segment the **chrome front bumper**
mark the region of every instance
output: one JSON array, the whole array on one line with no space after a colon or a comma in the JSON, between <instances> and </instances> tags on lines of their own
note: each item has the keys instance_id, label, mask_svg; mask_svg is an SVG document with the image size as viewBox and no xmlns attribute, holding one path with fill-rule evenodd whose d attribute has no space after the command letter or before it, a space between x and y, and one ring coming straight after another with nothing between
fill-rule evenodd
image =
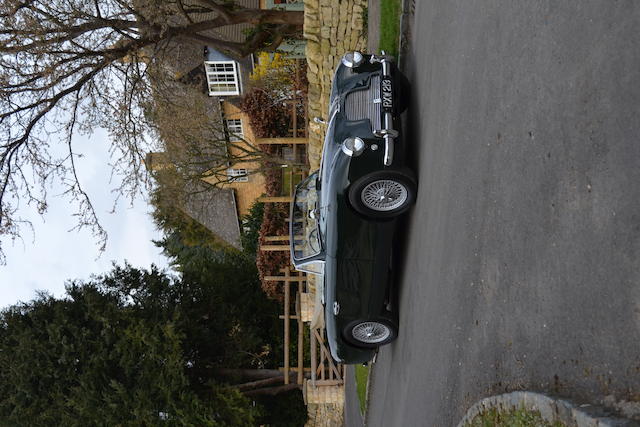
<instances>
[{"instance_id":1,"label":"chrome front bumper","mask_svg":"<svg viewBox=\"0 0 640 427\"><path fill-rule=\"evenodd\" d=\"M384 112L382 120L382 129L374 132L375 135L384 139L385 143L385 149L383 162L385 166L389 166L392 164L394 155L394 147L395 139L399 136L399 132L393 128L393 114L390 112ZM391 77L391 66L394 59L391 55L386 55L383 50L382 55L371 55L370 62L373 63L381 63L383 76L387 77Z\"/></svg>"}]
</instances>

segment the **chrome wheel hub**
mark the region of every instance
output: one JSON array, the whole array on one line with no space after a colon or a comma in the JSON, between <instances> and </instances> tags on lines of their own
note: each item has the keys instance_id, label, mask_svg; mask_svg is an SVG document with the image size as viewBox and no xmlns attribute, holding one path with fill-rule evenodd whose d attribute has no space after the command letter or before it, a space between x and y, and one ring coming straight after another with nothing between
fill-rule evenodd
<instances>
[{"instance_id":1,"label":"chrome wheel hub","mask_svg":"<svg viewBox=\"0 0 640 427\"><path fill-rule=\"evenodd\" d=\"M383 179L374 181L370 183L362 190L361 199L364 205L371 210L380 211L390 211L399 208L405 203L408 198L408 192L406 186L399 182L394 180Z\"/></svg>"},{"instance_id":2,"label":"chrome wheel hub","mask_svg":"<svg viewBox=\"0 0 640 427\"><path fill-rule=\"evenodd\" d=\"M383 324L376 322L363 322L353 327L352 332L353 338L363 343L374 344L385 341L391 334L390 329Z\"/></svg>"}]
</instances>

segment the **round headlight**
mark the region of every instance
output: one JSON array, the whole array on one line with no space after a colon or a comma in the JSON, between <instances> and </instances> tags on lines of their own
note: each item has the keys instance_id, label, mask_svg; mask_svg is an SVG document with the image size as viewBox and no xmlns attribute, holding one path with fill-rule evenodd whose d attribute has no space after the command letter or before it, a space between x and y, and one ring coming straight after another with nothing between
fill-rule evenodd
<instances>
[{"instance_id":1,"label":"round headlight","mask_svg":"<svg viewBox=\"0 0 640 427\"><path fill-rule=\"evenodd\" d=\"M353 51L355 52L349 52L344 55L342 59L342 63L346 66L350 68L359 67L357 66L361 65L364 60L363 54L357 51Z\"/></svg>"},{"instance_id":2,"label":"round headlight","mask_svg":"<svg viewBox=\"0 0 640 427\"><path fill-rule=\"evenodd\" d=\"M357 137L353 138L348 138L343 141L342 147L342 151L349 156L353 157L358 156L363 152L366 147L366 145L362 139Z\"/></svg>"}]
</instances>

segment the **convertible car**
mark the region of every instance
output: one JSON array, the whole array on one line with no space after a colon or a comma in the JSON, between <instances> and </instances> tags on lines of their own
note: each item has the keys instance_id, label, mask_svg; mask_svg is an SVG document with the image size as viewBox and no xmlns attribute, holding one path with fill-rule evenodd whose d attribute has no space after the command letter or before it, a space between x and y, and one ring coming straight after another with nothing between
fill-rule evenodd
<instances>
[{"instance_id":1,"label":"convertible car","mask_svg":"<svg viewBox=\"0 0 640 427\"><path fill-rule=\"evenodd\" d=\"M416 199L416 184L413 174L404 166L400 133L400 113L405 109L408 84L390 56L351 52L344 55L335 73L331 93L326 135L320 169L297 186L291 208L290 232L291 258L296 269L321 276L321 292L325 313L325 326L332 357L342 363L363 363L372 359L378 347L395 339L398 333L397 310L394 302L391 278L392 245L398 216L407 211Z\"/></svg>"}]
</instances>

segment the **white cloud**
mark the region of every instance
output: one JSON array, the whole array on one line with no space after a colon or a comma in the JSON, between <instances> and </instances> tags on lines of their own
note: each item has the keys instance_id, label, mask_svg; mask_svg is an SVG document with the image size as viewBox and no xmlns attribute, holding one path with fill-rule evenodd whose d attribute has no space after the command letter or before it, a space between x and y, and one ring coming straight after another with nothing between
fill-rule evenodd
<instances>
[{"instance_id":1,"label":"white cloud","mask_svg":"<svg viewBox=\"0 0 640 427\"><path fill-rule=\"evenodd\" d=\"M70 279L87 279L93 274L101 274L110 270L112 261L122 264L126 259L132 266L147 268L153 263L164 269L168 266L167 260L150 240L162 237L147 212L149 208L146 202L140 198L136 199L133 206L119 206L115 214L109 213L113 204L114 196L111 191L115 184L109 183L110 175L107 134L103 131L99 131L89 137L77 138L76 151L80 150L86 155L78 161L79 175L84 188L90 195L98 216L109 235L105 253L99 254L96 241L89 230L70 231L76 224L73 217L74 209L67 199L50 197L49 209L44 218L40 218L32 207L24 207L22 214L33 222L35 233L35 242L27 230L23 241L6 247L7 266L0 266L0 307L6 307L20 300L27 301L34 298L37 290L45 290L59 297L64 293L64 283Z\"/></svg>"}]
</instances>

